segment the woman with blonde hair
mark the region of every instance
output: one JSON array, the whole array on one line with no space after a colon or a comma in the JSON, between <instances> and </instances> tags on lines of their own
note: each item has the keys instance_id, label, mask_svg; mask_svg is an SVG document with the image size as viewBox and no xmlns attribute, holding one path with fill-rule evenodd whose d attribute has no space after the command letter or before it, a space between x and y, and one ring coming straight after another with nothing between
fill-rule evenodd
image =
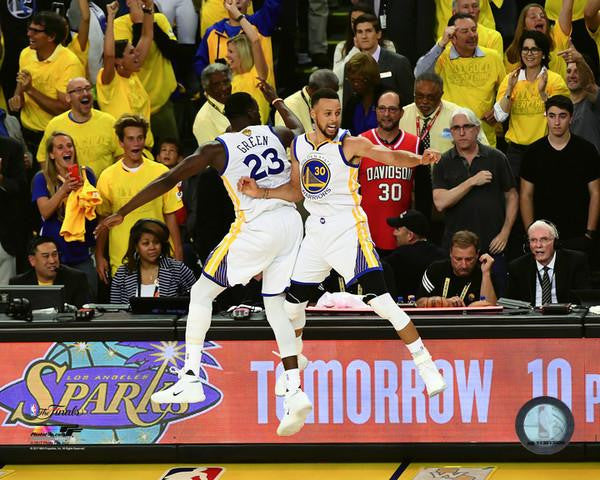
<instances>
[{"instance_id":1,"label":"woman with blonde hair","mask_svg":"<svg viewBox=\"0 0 600 480\"><path fill-rule=\"evenodd\" d=\"M561 75L565 80L566 76L566 64L563 58L558 55L558 53L569 48L570 45L569 40L572 30L572 22L573 0L563 0L557 24L553 26L550 25L544 7L536 3L530 3L523 8L518 19L513 41L506 50L504 58L504 63L508 74L521 66L521 49L520 40L524 32L528 30L538 31L545 35L549 41L550 49L549 63L548 68L553 71Z\"/></svg>"},{"instance_id":2,"label":"woman with blonde hair","mask_svg":"<svg viewBox=\"0 0 600 480\"><path fill-rule=\"evenodd\" d=\"M82 187L85 179L95 187L96 181L94 173L89 167L82 168L78 162L75 146L72 137L67 133L55 131L48 138L46 144L46 160L43 164L42 171L36 173L32 181L32 201L36 203L41 217L41 228L39 234L53 239L59 251L61 264L66 265L85 272L91 289L92 299L96 296L97 274L91 258L90 250L95 244L93 233L96 221L86 220L84 241L66 241L60 233L65 216L65 207L67 199L70 193Z\"/></svg>"},{"instance_id":3,"label":"woman with blonde hair","mask_svg":"<svg viewBox=\"0 0 600 480\"><path fill-rule=\"evenodd\" d=\"M232 93L245 92L251 95L258 103L262 123L266 124L270 111L270 106L259 89L258 84L267 80L269 69L261 45L260 38L256 29L240 12L233 0L225 0L225 7L235 19L240 18L240 22L243 32L228 40L227 47L227 61L233 73L232 82Z\"/></svg>"}]
</instances>

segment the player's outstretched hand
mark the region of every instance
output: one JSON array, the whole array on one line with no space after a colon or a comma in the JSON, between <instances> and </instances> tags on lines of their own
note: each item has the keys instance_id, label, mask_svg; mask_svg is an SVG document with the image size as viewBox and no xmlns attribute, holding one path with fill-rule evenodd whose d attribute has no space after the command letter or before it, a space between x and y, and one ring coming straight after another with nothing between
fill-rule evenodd
<instances>
[{"instance_id":1,"label":"player's outstretched hand","mask_svg":"<svg viewBox=\"0 0 600 480\"><path fill-rule=\"evenodd\" d=\"M432 149L426 149L423 154L422 157L421 163L424 165L434 164L438 163L441 158L441 154L439 151Z\"/></svg>"},{"instance_id":2,"label":"player's outstretched hand","mask_svg":"<svg viewBox=\"0 0 600 480\"><path fill-rule=\"evenodd\" d=\"M240 192L244 194L254 198L258 198L262 197L262 192L260 188L256 183L255 179L248 177L241 177L238 181L237 187Z\"/></svg>"},{"instance_id":3,"label":"player's outstretched hand","mask_svg":"<svg viewBox=\"0 0 600 480\"><path fill-rule=\"evenodd\" d=\"M108 232L109 229L119 225L123 222L123 216L117 213L114 213L106 218L95 228L94 233L94 237L98 239L98 236L104 232Z\"/></svg>"},{"instance_id":4,"label":"player's outstretched hand","mask_svg":"<svg viewBox=\"0 0 600 480\"><path fill-rule=\"evenodd\" d=\"M278 99L277 93L273 87L268 83L267 83L265 79L261 79L260 77L256 77L259 81L258 86L266 100L271 104L277 97Z\"/></svg>"}]
</instances>

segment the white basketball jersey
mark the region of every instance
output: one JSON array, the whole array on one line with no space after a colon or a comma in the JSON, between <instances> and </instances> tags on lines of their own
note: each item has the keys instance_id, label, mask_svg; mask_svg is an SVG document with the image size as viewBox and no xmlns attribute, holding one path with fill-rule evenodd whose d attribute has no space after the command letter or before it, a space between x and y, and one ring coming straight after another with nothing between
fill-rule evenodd
<instances>
[{"instance_id":1,"label":"white basketball jersey","mask_svg":"<svg viewBox=\"0 0 600 480\"><path fill-rule=\"evenodd\" d=\"M342 148L342 140L350 132L340 129L334 139L315 145L308 139L306 134L297 137L294 143L294 153L299 163L301 189L305 198L304 206L311 215L322 217L354 212L364 217L364 213L360 207L361 198L359 193L358 172L358 165L352 165L344 156Z\"/></svg>"},{"instance_id":2,"label":"white basketball jersey","mask_svg":"<svg viewBox=\"0 0 600 480\"><path fill-rule=\"evenodd\" d=\"M229 195L234 205L237 218L243 217L243 221L249 222L261 213L268 210L272 210L283 205L296 207L293 203L277 199L258 199L250 197L238 191L237 186L238 180L244 176L254 178L259 186L263 188L275 188L290 181L290 163L284 147L270 126L250 126L239 132L231 133L225 133L216 138L225 148L227 158L225 168L220 174Z\"/></svg>"}]
</instances>

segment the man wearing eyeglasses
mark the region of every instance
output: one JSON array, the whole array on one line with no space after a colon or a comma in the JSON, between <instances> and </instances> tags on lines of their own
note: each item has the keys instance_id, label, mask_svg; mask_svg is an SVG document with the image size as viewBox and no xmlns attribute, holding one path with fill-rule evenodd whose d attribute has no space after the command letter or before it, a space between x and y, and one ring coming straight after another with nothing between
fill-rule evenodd
<instances>
[{"instance_id":1,"label":"man wearing eyeglasses","mask_svg":"<svg viewBox=\"0 0 600 480\"><path fill-rule=\"evenodd\" d=\"M480 121L470 109L459 108L453 112L450 121L450 129L455 146L443 154L440 161L433 171L433 200L436 207L440 212L445 212L445 229L443 237L443 247L448 249L453 234L457 231L468 230L476 233L479 237L482 251L489 253L495 258L494 270L498 280L497 286L501 294L503 290L502 280L506 273L506 264L503 255L517 213L518 199L514 178L506 156L498 150L481 144L476 140L480 129Z\"/></svg>"},{"instance_id":2,"label":"man wearing eyeglasses","mask_svg":"<svg viewBox=\"0 0 600 480\"><path fill-rule=\"evenodd\" d=\"M387 224L387 218L397 217L403 212L411 208L415 167L394 167L385 165L368 158L362 157L359 168L359 181L361 188L361 205L367 215L369 228L374 243L380 255L384 256L392 252L396 247L396 243L392 227ZM376 104L377 127L360 134L375 144L386 147L392 150L400 150L409 151L416 154L420 153L420 143L417 136L405 132L399 128L399 121L402 116L403 111L398 93L391 91L387 91L381 94Z\"/></svg>"},{"instance_id":3,"label":"man wearing eyeglasses","mask_svg":"<svg viewBox=\"0 0 600 480\"><path fill-rule=\"evenodd\" d=\"M46 139L55 131L61 131L69 134L74 140L80 165L90 167L98 177L103 170L114 163L117 157L122 153L114 129L115 120L112 115L92 108L93 100L91 83L81 76L70 80L67 86L67 93L66 97L71 109L53 118L47 125L41 142L37 151L37 160L41 165L46 159Z\"/></svg>"},{"instance_id":4,"label":"man wearing eyeglasses","mask_svg":"<svg viewBox=\"0 0 600 480\"><path fill-rule=\"evenodd\" d=\"M84 68L73 53L61 45L65 35L64 19L54 12L40 12L33 17L27 31L30 45L21 51L19 62L19 71L17 75L17 86L13 97L9 99L9 106L12 111L21 111L21 119L25 140L31 152L37 151L38 146L48 122L55 116L61 114L69 108L66 91L70 78L85 76Z\"/></svg>"},{"instance_id":5,"label":"man wearing eyeglasses","mask_svg":"<svg viewBox=\"0 0 600 480\"><path fill-rule=\"evenodd\" d=\"M530 302L534 307L550 303L565 303L575 300L573 290L590 289L590 275L587 257L583 253L558 247L558 230L554 224L546 220L537 220L530 225L527 232L528 253L510 262L509 267L508 287L506 297Z\"/></svg>"}]
</instances>

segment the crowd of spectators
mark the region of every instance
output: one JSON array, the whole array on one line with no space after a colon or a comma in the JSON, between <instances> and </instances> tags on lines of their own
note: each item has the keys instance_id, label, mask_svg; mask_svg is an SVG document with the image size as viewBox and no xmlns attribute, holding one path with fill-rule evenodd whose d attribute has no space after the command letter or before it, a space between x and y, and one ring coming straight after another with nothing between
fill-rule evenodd
<instances>
[{"instance_id":1,"label":"crowd of spectators","mask_svg":"<svg viewBox=\"0 0 600 480\"><path fill-rule=\"evenodd\" d=\"M95 239L92 234L96 222L116 211L144 186L178 164L190 152L229 129L223 106L233 92L247 92L258 102L262 124L280 125L282 121L259 91L260 80L276 88L309 132L313 127L310 111L311 95L321 87L338 91L342 104L342 128L389 148L421 152L428 147L441 151L442 160L434 167L391 168L365 158L359 170L363 206L392 291L399 297L417 296L419 306L490 304L505 293L537 304L569 298L564 289L588 288L599 261L597 233L600 210L600 109L597 80L600 45L600 0L547 0L541 4L498 0L339 0L334 6L347 13L343 31L327 33L328 0L190 0L44 1L4 3L0 12L0 284L19 281L46 284L77 277L89 300L124 302L129 295L185 295L205 258L227 232L235 213L218 173L212 166L129 215L124 223ZM566 262L578 270L563 281ZM339 32L338 44L326 41Z\"/></svg>"}]
</instances>

